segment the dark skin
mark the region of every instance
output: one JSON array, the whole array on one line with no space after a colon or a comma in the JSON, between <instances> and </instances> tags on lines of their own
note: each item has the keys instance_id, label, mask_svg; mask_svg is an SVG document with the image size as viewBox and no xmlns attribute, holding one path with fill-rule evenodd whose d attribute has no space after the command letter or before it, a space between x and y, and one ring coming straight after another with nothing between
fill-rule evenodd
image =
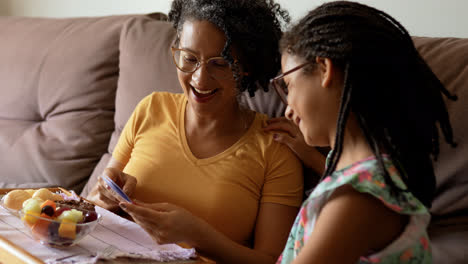
<instances>
[{"instance_id":1,"label":"dark skin","mask_svg":"<svg viewBox=\"0 0 468 264\"><path fill-rule=\"evenodd\" d=\"M194 247L202 254L220 263L274 263L282 251L290 229L298 211L297 207L271 203L260 203L254 231L253 247L250 248L235 242L189 211L190 208L182 208L176 205L168 203L160 203L148 204L139 202L132 204L119 201L108 189L101 179L91 193L90 199L106 209L114 209L120 207L127 213L158 243L186 243ZM198 158L205 158L214 156L225 150L240 139L246 132L253 120L254 115L251 111L243 110L238 106L236 97L238 92L235 80L217 80L212 78L207 70L206 65L202 63L200 67L193 73L178 72L178 77L188 101L185 113L185 132L191 152ZM188 21L184 23L180 36L180 48L189 50L197 55L202 62L220 55L225 42L224 33L208 21ZM108 167L112 168L109 176L122 185L125 192L130 195L134 191L136 182L135 178L122 172L125 165L112 158ZM199 100L193 91L213 94L209 100Z\"/></svg>"},{"instance_id":2,"label":"dark skin","mask_svg":"<svg viewBox=\"0 0 468 264\"><path fill-rule=\"evenodd\" d=\"M326 157L317 150L317 148L307 145L305 141L302 133L298 127L291 121L284 117L279 117L277 118L272 118L268 120L267 126L264 127L264 131L267 132L274 133L274 140L280 143L284 144L290 148L303 163L306 167L311 169L318 175L322 175L324 171Z\"/></svg>"},{"instance_id":3,"label":"dark skin","mask_svg":"<svg viewBox=\"0 0 468 264\"><path fill-rule=\"evenodd\" d=\"M384 248L394 241L403 231L408 221L408 217L391 210L376 198L368 194L358 192L349 185L344 185L336 190L322 209L315 224L314 229L293 264L320 263L356 263L360 256L366 256L372 251L378 251ZM305 142L312 146L334 146L341 87L343 87L343 73L339 68L335 67L332 61L326 58L316 58L317 68L311 73L306 74L300 70L284 77L288 87L288 106L286 112L286 117L299 127L304 135ZM373 155L371 150L355 119L351 114L346 126L342 154L336 169L340 170L349 165ZM290 54L286 53L282 55L282 68L284 72L305 62L302 59Z\"/></svg>"}]
</instances>

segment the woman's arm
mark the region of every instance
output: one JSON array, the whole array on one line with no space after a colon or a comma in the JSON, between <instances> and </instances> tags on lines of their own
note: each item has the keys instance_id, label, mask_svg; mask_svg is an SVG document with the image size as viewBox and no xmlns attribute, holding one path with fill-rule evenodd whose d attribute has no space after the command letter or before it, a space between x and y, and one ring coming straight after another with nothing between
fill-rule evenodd
<instances>
[{"instance_id":1,"label":"woman's arm","mask_svg":"<svg viewBox=\"0 0 468 264\"><path fill-rule=\"evenodd\" d=\"M127 203L121 203L124 210L132 216L134 220L148 232L157 243L174 243L185 242L196 248L201 254L220 263L241 263L250 264L275 263L283 249L293 222L299 209L294 207L270 203L262 203L260 207L254 232L255 237L253 249L248 248L233 241L201 219L193 215L186 210L170 204L146 204L138 203L134 205Z\"/></svg>"},{"instance_id":2,"label":"woman's arm","mask_svg":"<svg viewBox=\"0 0 468 264\"><path fill-rule=\"evenodd\" d=\"M260 207L255 229L254 234L254 245L253 249L240 245L228 239L215 230L207 231L212 239L204 241L199 241L198 249L207 256L221 263L275 263L284 248L290 230L298 211L298 208L284 205L269 203L263 203Z\"/></svg>"},{"instance_id":3,"label":"woman's arm","mask_svg":"<svg viewBox=\"0 0 468 264\"><path fill-rule=\"evenodd\" d=\"M125 165L112 157L108 163L106 168L103 173L104 173L120 186L125 193L130 196L133 192L135 188L136 184L136 179L132 176L129 175L122 172L125 166ZM88 195L87 199L93 202L97 205L111 211L116 211L120 208L118 207L119 202L111 192L103 180L99 177L96 184Z\"/></svg>"}]
</instances>

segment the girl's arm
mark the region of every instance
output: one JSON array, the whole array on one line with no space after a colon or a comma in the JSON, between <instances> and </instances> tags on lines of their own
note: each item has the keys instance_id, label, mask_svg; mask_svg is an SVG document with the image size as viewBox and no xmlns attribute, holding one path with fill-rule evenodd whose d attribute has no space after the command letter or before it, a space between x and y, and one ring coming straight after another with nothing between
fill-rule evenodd
<instances>
[{"instance_id":1,"label":"girl's arm","mask_svg":"<svg viewBox=\"0 0 468 264\"><path fill-rule=\"evenodd\" d=\"M408 221L408 217L397 213L384 206L382 202L369 194L361 193L355 190L350 185L345 185L334 192L320 213L312 233L297 257L293 263L298 264L322 263L333 264L357 263L360 257L368 255L372 251L379 251L395 240L403 231Z\"/></svg>"}]
</instances>

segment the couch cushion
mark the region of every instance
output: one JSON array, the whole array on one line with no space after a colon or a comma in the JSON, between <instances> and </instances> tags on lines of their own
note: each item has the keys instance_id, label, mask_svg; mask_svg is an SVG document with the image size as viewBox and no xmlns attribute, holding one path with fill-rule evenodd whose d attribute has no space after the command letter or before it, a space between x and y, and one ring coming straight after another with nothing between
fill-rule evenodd
<instances>
[{"instance_id":1,"label":"couch cushion","mask_svg":"<svg viewBox=\"0 0 468 264\"><path fill-rule=\"evenodd\" d=\"M154 91L159 91L182 92L177 79L175 67L173 65L170 49L175 33L170 23L151 18L152 17L135 17L126 22L121 32L119 48L120 48L120 73L116 98L115 127L108 148L108 152L102 156L100 162L93 172L89 181L81 195L86 196L95 184L98 176L102 173L109 160L123 128L139 101L147 95Z\"/></svg>"},{"instance_id":2,"label":"couch cushion","mask_svg":"<svg viewBox=\"0 0 468 264\"><path fill-rule=\"evenodd\" d=\"M414 39L415 44L420 53L435 73L450 92L455 94L459 97L457 101L445 100L449 112L455 140L458 144L457 148L452 148L441 139L439 160L434 163L437 180L437 191L435 200L431 209L431 212L436 215L450 214L462 211L468 212L468 143L466 139L468 135L468 124L466 120L468 113L468 39L442 38L428 38L420 37Z\"/></svg>"},{"instance_id":3,"label":"couch cushion","mask_svg":"<svg viewBox=\"0 0 468 264\"><path fill-rule=\"evenodd\" d=\"M466 263L468 256L468 216L468 169L468 125L467 121L468 109L468 39L414 37L414 43L422 56L449 91L459 96L457 101L446 100L454 133L454 139L458 144L457 148L452 148L441 139L439 159L434 164L437 183L436 196L431 209L433 216L429 230L429 234L432 242L434 263Z\"/></svg>"},{"instance_id":4,"label":"couch cushion","mask_svg":"<svg viewBox=\"0 0 468 264\"><path fill-rule=\"evenodd\" d=\"M130 16L111 16L96 18L75 18L65 19L4 17L0 18L0 33L2 40L0 55L0 149L3 153L0 157L0 187L19 187L60 186L80 191L102 155L107 149L109 139L114 127L113 123L115 92L118 76L118 46L121 27Z\"/></svg>"}]
</instances>

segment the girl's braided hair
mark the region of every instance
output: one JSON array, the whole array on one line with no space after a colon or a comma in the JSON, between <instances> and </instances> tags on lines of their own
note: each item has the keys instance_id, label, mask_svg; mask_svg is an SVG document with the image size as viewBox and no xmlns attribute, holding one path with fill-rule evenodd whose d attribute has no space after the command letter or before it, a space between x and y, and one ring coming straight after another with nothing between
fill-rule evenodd
<instances>
[{"instance_id":1,"label":"girl's braided hair","mask_svg":"<svg viewBox=\"0 0 468 264\"><path fill-rule=\"evenodd\" d=\"M378 161L379 166L393 191L401 192L403 190L394 184L384 166L382 153L388 153L395 164L409 190L428 207L431 206L436 184L431 155L436 159L439 152L439 132L438 123L446 141L454 147L452 128L442 94L455 101L457 97L450 94L418 53L407 30L398 22L386 13L365 5L347 1L337 1L324 4L310 12L286 33L281 40L280 49L302 58L313 64L302 71L306 74L312 70L316 57L329 58L344 71L344 81L338 118L335 145L330 155L329 163L324 175L330 175L335 169L342 152L344 130L350 111L354 114L366 139Z\"/></svg>"},{"instance_id":2,"label":"girl's braided hair","mask_svg":"<svg viewBox=\"0 0 468 264\"><path fill-rule=\"evenodd\" d=\"M211 22L224 32L226 38L226 42L223 50L221 56L227 60L233 69L235 79L241 92L248 90L250 96L254 96L258 84L267 90L269 79L275 76L280 69L280 56L278 44L282 34L282 22L289 23L290 19L288 13L272 0L174 0L168 16L171 22L179 33L182 29L183 24L187 20L205 20ZM233 45L240 53L240 62L248 75L240 77L239 67L235 63L230 51Z\"/></svg>"}]
</instances>

